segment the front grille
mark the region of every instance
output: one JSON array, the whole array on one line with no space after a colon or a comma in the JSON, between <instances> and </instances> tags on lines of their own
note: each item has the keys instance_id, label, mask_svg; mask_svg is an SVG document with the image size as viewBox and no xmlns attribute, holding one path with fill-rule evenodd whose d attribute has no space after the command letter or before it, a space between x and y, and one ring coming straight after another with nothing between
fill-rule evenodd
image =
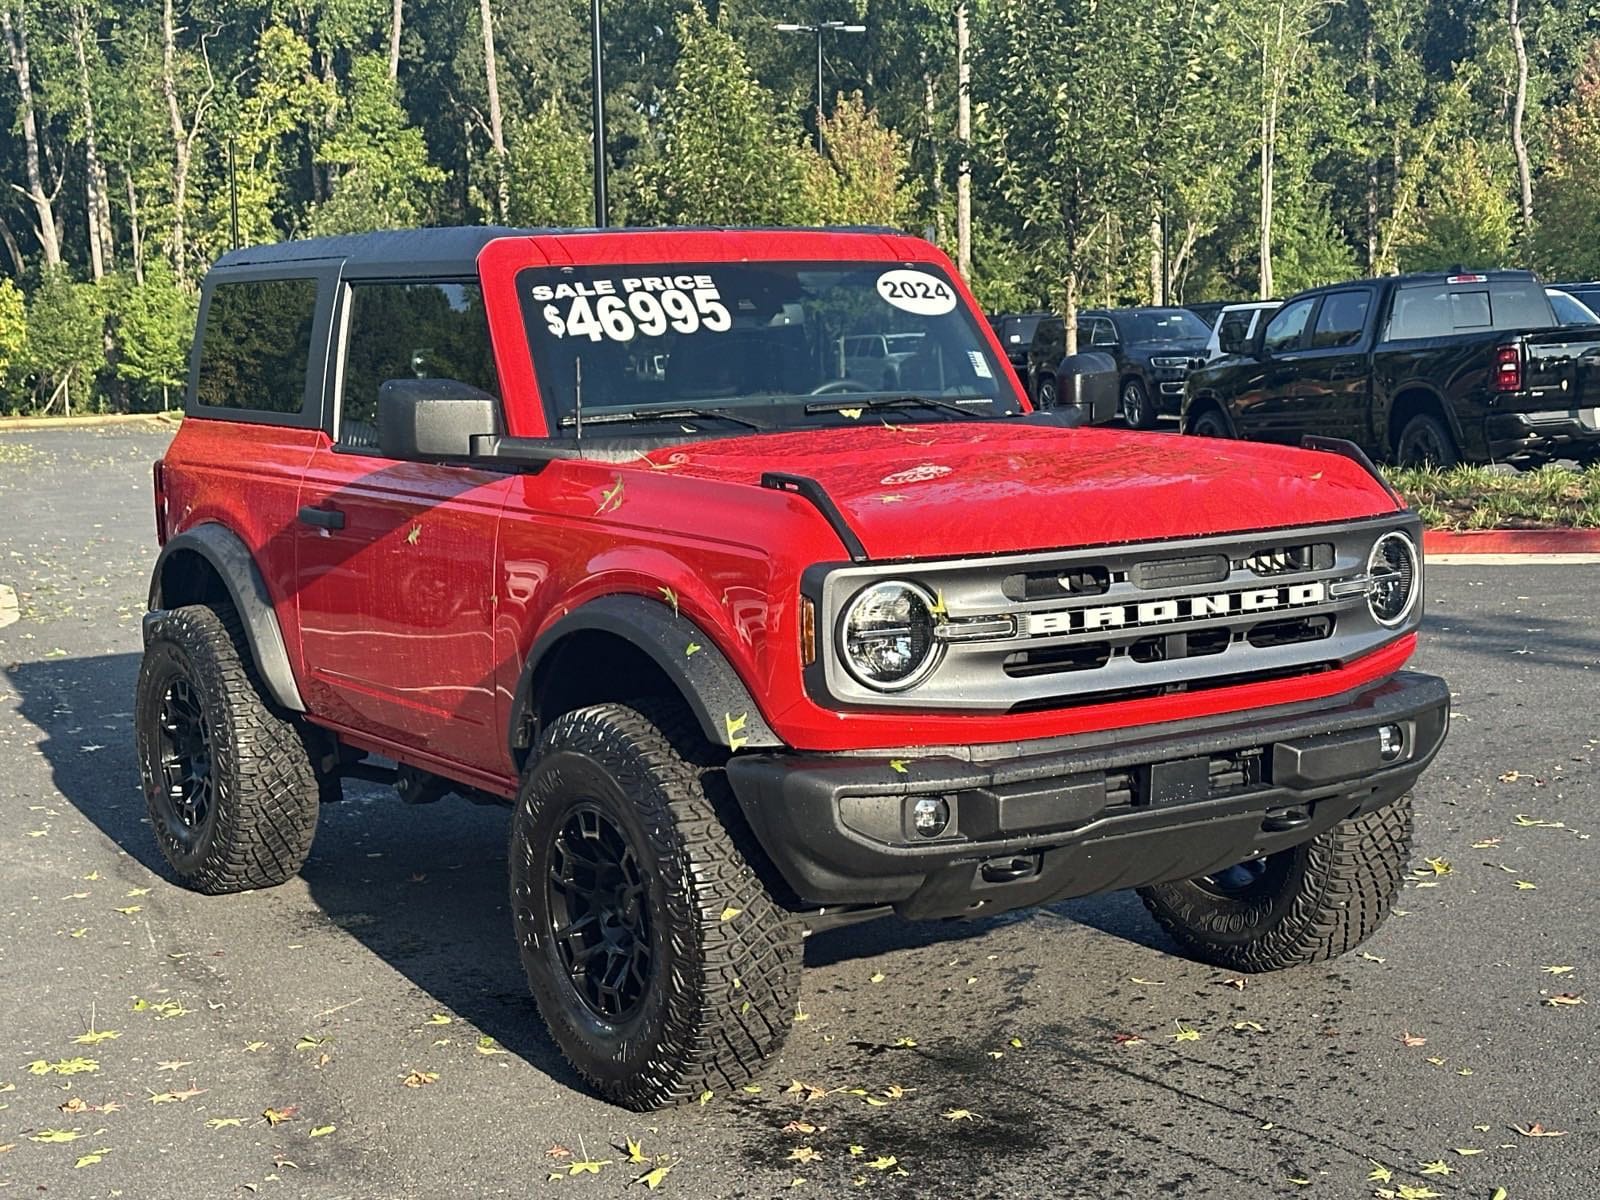
<instances>
[{"instance_id":1,"label":"front grille","mask_svg":"<svg viewBox=\"0 0 1600 1200\"><path fill-rule=\"evenodd\" d=\"M1380 627L1368 607L1368 558L1378 537L1397 527L1415 528L1414 519L1398 516L1263 535L1248 535L934 563L869 564L828 570L814 598L832 630L845 604L868 583L890 577L912 579L942 599L947 614L940 638L942 659L921 684L898 694L875 693L855 682L833 656L819 666L829 700L849 705L953 711L1026 712L1188 692L1324 671L1373 651L1407 630Z\"/></svg>"}]
</instances>

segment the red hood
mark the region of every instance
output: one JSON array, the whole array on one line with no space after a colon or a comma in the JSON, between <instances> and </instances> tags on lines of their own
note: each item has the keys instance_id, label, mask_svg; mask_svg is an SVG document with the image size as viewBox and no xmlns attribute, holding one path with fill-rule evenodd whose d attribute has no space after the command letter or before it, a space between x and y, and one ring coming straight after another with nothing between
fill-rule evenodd
<instances>
[{"instance_id":1,"label":"red hood","mask_svg":"<svg viewBox=\"0 0 1600 1200\"><path fill-rule=\"evenodd\" d=\"M1360 465L1339 455L1176 435L976 423L813 430L725 439L654 454L650 458L678 462L677 475L756 485L764 471L809 475L825 487L873 558L936 558L1039 550L1250 531L1359 518L1394 511L1394 502Z\"/></svg>"}]
</instances>

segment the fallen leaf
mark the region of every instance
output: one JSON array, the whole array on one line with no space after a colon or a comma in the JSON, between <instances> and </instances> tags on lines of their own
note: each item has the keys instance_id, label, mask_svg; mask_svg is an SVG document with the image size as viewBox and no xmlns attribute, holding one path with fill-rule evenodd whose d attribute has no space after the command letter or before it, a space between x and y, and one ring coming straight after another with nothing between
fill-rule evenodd
<instances>
[{"instance_id":1,"label":"fallen leaf","mask_svg":"<svg viewBox=\"0 0 1600 1200\"><path fill-rule=\"evenodd\" d=\"M1146 979L1138 977L1130 977L1130 981L1136 985L1145 986L1167 986L1164 982L1151 979Z\"/></svg>"},{"instance_id":2,"label":"fallen leaf","mask_svg":"<svg viewBox=\"0 0 1600 1200\"><path fill-rule=\"evenodd\" d=\"M267 1047L269 1044L263 1041L253 1041L248 1043L243 1047L246 1052L255 1053Z\"/></svg>"},{"instance_id":3,"label":"fallen leaf","mask_svg":"<svg viewBox=\"0 0 1600 1200\"><path fill-rule=\"evenodd\" d=\"M675 1164L665 1163L656 1166L632 1180L630 1186L642 1183L650 1190L658 1189Z\"/></svg>"},{"instance_id":4,"label":"fallen leaf","mask_svg":"<svg viewBox=\"0 0 1600 1200\"><path fill-rule=\"evenodd\" d=\"M264 1110L261 1115L266 1119L269 1125L274 1127L293 1118L299 1106L290 1106L284 1109L280 1109L269 1107Z\"/></svg>"},{"instance_id":5,"label":"fallen leaf","mask_svg":"<svg viewBox=\"0 0 1600 1200\"><path fill-rule=\"evenodd\" d=\"M312 1128L307 1135L311 1138L318 1138L328 1135L336 1131L337 1126L333 1124L329 1124Z\"/></svg>"},{"instance_id":6,"label":"fallen leaf","mask_svg":"<svg viewBox=\"0 0 1600 1200\"><path fill-rule=\"evenodd\" d=\"M441 1013L433 1013L424 1023L424 1025L431 1026L440 1026L452 1024L453 1018L448 1015Z\"/></svg>"},{"instance_id":7,"label":"fallen leaf","mask_svg":"<svg viewBox=\"0 0 1600 1200\"><path fill-rule=\"evenodd\" d=\"M1264 1026L1257 1022L1252 1020L1239 1021L1234 1023L1233 1028L1240 1031L1247 1030L1255 1032L1265 1032Z\"/></svg>"},{"instance_id":8,"label":"fallen leaf","mask_svg":"<svg viewBox=\"0 0 1600 1200\"><path fill-rule=\"evenodd\" d=\"M893 771L899 774L908 774L908 769L905 760L894 759L890 761L889 765Z\"/></svg>"},{"instance_id":9,"label":"fallen leaf","mask_svg":"<svg viewBox=\"0 0 1600 1200\"><path fill-rule=\"evenodd\" d=\"M106 1040L113 1040L121 1036L120 1032L111 1030L97 1031L91 1030L77 1036L72 1039L75 1044L94 1045Z\"/></svg>"},{"instance_id":10,"label":"fallen leaf","mask_svg":"<svg viewBox=\"0 0 1600 1200\"><path fill-rule=\"evenodd\" d=\"M567 1147L557 1144L555 1144L545 1151L545 1157L558 1161L570 1158L573 1154Z\"/></svg>"},{"instance_id":11,"label":"fallen leaf","mask_svg":"<svg viewBox=\"0 0 1600 1200\"><path fill-rule=\"evenodd\" d=\"M1367 1177L1368 1180L1383 1183L1389 1183L1393 1177L1393 1172L1388 1168L1375 1160L1369 1160L1373 1165L1373 1169Z\"/></svg>"},{"instance_id":12,"label":"fallen leaf","mask_svg":"<svg viewBox=\"0 0 1600 1200\"><path fill-rule=\"evenodd\" d=\"M484 1055L497 1055L509 1053L498 1045L495 1038L489 1035L482 1035L477 1040L475 1048L478 1053Z\"/></svg>"},{"instance_id":13,"label":"fallen leaf","mask_svg":"<svg viewBox=\"0 0 1600 1200\"><path fill-rule=\"evenodd\" d=\"M138 905L123 907L118 907L113 910L119 913L126 915L131 915L142 910L142 906Z\"/></svg>"},{"instance_id":14,"label":"fallen leaf","mask_svg":"<svg viewBox=\"0 0 1600 1200\"><path fill-rule=\"evenodd\" d=\"M941 1116L945 1119L952 1121L972 1120L976 1117L970 1110L963 1108L953 1108L942 1113Z\"/></svg>"},{"instance_id":15,"label":"fallen leaf","mask_svg":"<svg viewBox=\"0 0 1600 1200\"><path fill-rule=\"evenodd\" d=\"M610 1165L613 1160L575 1160L568 1164L567 1173L569 1177L584 1174L591 1174L598 1175L602 1167Z\"/></svg>"},{"instance_id":16,"label":"fallen leaf","mask_svg":"<svg viewBox=\"0 0 1600 1200\"><path fill-rule=\"evenodd\" d=\"M1169 1036L1174 1040L1187 1042L1200 1040L1202 1036L1198 1030L1184 1026L1181 1022L1174 1022L1177 1026L1177 1032Z\"/></svg>"},{"instance_id":17,"label":"fallen leaf","mask_svg":"<svg viewBox=\"0 0 1600 1200\"><path fill-rule=\"evenodd\" d=\"M1471 844L1473 849L1483 849L1492 848L1500 845L1503 839L1499 837L1489 837Z\"/></svg>"},{"instance_id":18,"label":"fallen leaf","mask_svg":"<svg viewBox=\"0 0 1600 1200\"><path fill-rule=\"evenodd\" d=\"M1557 976L1569 973L1575 968L1569 965L1552 965L1542 967L1541 972Z\"/></svg>"},{"instance_id":19,"label":"fallen leaf","mask_svg":"<svg viewBox=\"0 0 1600 1200\"><path fill-rule=\"evenodd\" d=\"M1443 1176L1455 1173L1455 1169L1450 1166L1444 1159L1427 1162L1419 1162L1419 1175L1438 1175Z\"/></svg>"},{"instance_id":20,"label":"fallen leaf","mask_svg":"<svg viewBox=\"0 0 1600 1200\"><path fill-rule=\"evenodd\" d=\"M1478 1155L1484 1153L1484 1149L1478 1148L1458 1147L1453 1149L1456 1154L1466 1157Z\"/></svg>"},{"instance_id":21,"label":"fallen leaf","mask_svg":"<svg viewBox=\"0 0 1600 1200\"><path fill-rule=\"evenodd\" d=\"M886 1170L898 1164L898 1159L892 1155L876 1157L866 1164L869 1168L881 1171Z\"/></svg>"},{"instance_id":22,"label":"fallen leaf","mask_svg":"<svg viewBox=\"0 0 1600 1200\"><path fill-rule=\"evenodd\" d=\"M1427 1038L1411 1034L1407 1031L1400 1035L1400 1039L1403 1045L1410 1047L1419 1047L1426 1044Z\"/></svg>"},{"instance_id":23,"label":"fallen leaf","mask_svg":"<svg viewBox=\"0 0 1600 1200\"><path fill-rule=\"evenodd\" d=\"M1511 1126L1513 1130L1523 1136L1532 1138L1543 1137L1558 1137L1567 1136L1567 1131L1548 1130L1540 1123L1536 1122L1525 1127L1521 1126Z\"/></svg>"},{"instance_id":24,"label":"fallen leaf","mask_svg":"<svg viewBox=\"0 0 1600 1200\"><path fill-rule=\"evenodd\" d=\"M793 1134L812 1135L827 1127L818 1126L808 1121L793 1120L782 1127L782 1132Z\"/></svg>"},{"instance_id":25,"label":"fallen leaf","mask_svg":"<svg viewBox=\"0 0 1600 1200\"><path fill-rule=\"evenodd\" d=\"M124 894L128 898L134 898L148 894L152 889L148 887L142 888L134 888L129 890Z\"/></svg>"},{"instance_id":26,"label":"fallen leaf","mask_svg":"<svg viewBox=\"0 0 1600 1200\"><path fill-rule=\"evenodd\" d=\"M330 1042L332 1039L328 1037L315 1038L307 1035L302 1035L298 1040L295 1047L298 1050L315 1049Z\"/></svg>"},{"instance_id":27,"label":"fallen leaf","mask_svg":"<svg viewBox=\"0 0 1600 1200\"><path fill-rule=\"evenodd\" d=\"M214 1130L229 1127L242 1127L244 1119L235 1117L220 1117L208 1119L205 1123L206 1127Z\"/></svg>"},{"instance_id":28,"label":"fallen leaf","mask_svg":"<svg viewBox=\"0 0 1600 1200\"><path fill-rule=\"evenodd\" d=\"M806 1145L793 1148L787 1156L785 1161L795 1161L803 1164L807 1164L820 1158L821 1154L811 1146Z\"/></svg>"},{"instance_id":29,"label":"fallen leaf","mask_svg":"<svg viewBox=\"0 0 1600 1200\"><path fill-rule=\"evenodd\" d=\"M1489 1200L1508 1200L1508 1191L1503 1187L1496 1187Z\"/></svg>"},{"instance_id":30,"label":"fallen leaf","mask_svg":"<svg viewBox=\"0 0 1600 1200\"><path fill-rule=\"evenodd\" d=\"M742 913L742 909L731 906L727 906L721 911L720 918L721 922L729 922Z\"/></svg>"},{"instance_id":31,"label":"fallen leaf","mask_svg":"<svg viewBox=\"0 0 1600 1200\"><path fill-rule=\"evenodd\" d=\"M1362 959L1382 964L1386 962L1386 958L1375 955L1365 951L1361 951L1359 955Z\"/></svg>"},{"instance_id":32,"label":"fallen leaf","mask_svg":"<svg viewBox=\"0 0 1600 1200\"><path fill-rule=\"evenodd\" d=\"M409 530L405 537L405 541L408 545L415 546L419 543L421 537L422 531L420 524L414 524Z\"/></svg>"},{"instance_id":33,"label":"fallen leaf","mask_svg":"<svg viewBox=\"0 0 1600 1200\"><path fill-rule=\"evenodd\" d=\"M1130 1046L1145 1044L1145 1039L1138 1034L1126 1032L1114 1034L1113 1039L1114 1044Z\"/></svg>"},{"instance_id":34,"label":"fallen leaf","mask_svg":"<svg viewBox=\"0 0 1600 1200\"><path fill-rule=\"evenodd\" d=\"M697 1101L700 1106L705 1107L713 1098L714 1094L712 1090L706 1089L700 1094Z\"/></svg>"},{"instance_id":35,"label":"fallen leaf","mask_svg":"<svg viewBox=\"0 0 1600 1200\"><path fill-rule=\"evenodd\" d=\"M438 1073L420 1070L412 1070L402 1081L405 1087L417 1088L429 1085L437 1081Z\"/></svg>"},{"instance_id":36,"label":"fallen leaf","mask_svg":"<svg viewBox=\"0 0 1600 1200\"><path fill-rule=\"evenodd\" d=\"M1547 1006L1573 1006L1586 1003L1582 995L1568 992L1549 996L1542 1002Z\"/></svg>"},{"instance_id":37,"label":"fallen leaf","mask_svg":"<svg viewBox=\"0 0 1600 1200\"><path fill-rule=\"evenodd\" d=\"M92 1110L90 1106L79 1097L73 1097L58 1106L58 1110L66 1114L76 1114Z\"/></svg>"},{"instance_id":38,"label":"fallen leaf","mask_svg":"<svg viewBox=\"0 0 1600 1200\"><path fill-rule=\"evenodd\" d=\"M887 977L881 972L876 972L869 977L869 983L875 984L883 982Z\"/></svg>"},{"instance_id":39,"label":"fallen leaf","mask_svg":"<svg viewBox=\"0 0 1600 1200\"><path fill-rule=\"evenodd\" d=\"M1445 876L1453 873L1453 864L1440 856L1439 858L1428 858L1424 860L1426 865L1435 876ZM1419 869L1417 874L1425 874Z\"/></svg>"},{"instance_id":40,"label":"fallen leaf","mask_svg":"<svg viewBox=\"0 0 1600 1200\"><path fill-rule=\"evenodd\" d=\"M33 1075L42 1075L53 1073L65 1076L83 1073L90 1073L99 1071L99 1064L97 1060L80 1057L70 1059L62 1059L52 1063L42 1060L37 1060L29 1064L26 1069Z\"/></svg>"},{"instance_id":41,"label":"fallen leaf","mask_svg":"<svg viewBox=\"0 0 1600 1200\"><path fill-rule=\"evenodd\" d=\"M1523 891L1530 890L1536 890L1537 885L1528 881L1518 879L1514 885L1517 890Z\"/></svg>"},{"instance_id":42,"label":"fallen leaf","mask_svg":"<svg viewBox=\"0 0 1600 1200\"><path fill-rule=\"evenodd\" d=\"M102 1162L105 1155L111 1152L108 1148L92 1151L81 1156L74 1162L74 1169L79 1169Z\"/></svg>"},{"instance_id":43,"label":"fallen leaf","mask_svg":"<svg viewBox=\"0 0 1600 1200\"><path fill-rule=\"evenodd\" d=\"M29 1140L41 1143L67 1143L86 1136L77 1129L70 1130L44 1129L35 1134L29 1136Z\"/></svg>"},{"instance_id":44,"label":"fallen leaf","mask_svg":"<svg viewBox=\"0 0 1600 1200\"><path fill-rule=\"evenodd\" d=\"M1244 991L1247 985L1247 980L1242 977L1233 977L1216 981L1219 985L1224 986L1232 987L1240 991Z\"/></svg>"}]
</instances>

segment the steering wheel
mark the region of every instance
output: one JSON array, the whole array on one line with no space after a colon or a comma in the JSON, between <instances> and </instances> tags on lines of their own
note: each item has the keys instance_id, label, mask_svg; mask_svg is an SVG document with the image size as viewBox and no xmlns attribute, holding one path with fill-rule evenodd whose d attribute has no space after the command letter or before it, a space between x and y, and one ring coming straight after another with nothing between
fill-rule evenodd
<instances>
[{"instance_id":1,"label":"steering wheel","mask_svg":"<svg viewBox=\"0 0 1600 1200\"><path fill-rule=\"evenodd\" d=\"M847 378L828 381L811 390L808 394L812 396L821 396L854 392L866 393L875 390L859 381Z\"/></svg>"}]
</instances>

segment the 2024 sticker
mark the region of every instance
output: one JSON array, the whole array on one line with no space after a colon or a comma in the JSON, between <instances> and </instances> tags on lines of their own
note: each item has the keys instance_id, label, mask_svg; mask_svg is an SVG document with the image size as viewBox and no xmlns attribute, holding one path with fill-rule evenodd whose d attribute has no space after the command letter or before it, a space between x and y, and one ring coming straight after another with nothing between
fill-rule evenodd
<instances>
[{"instance_id":1,"label":"2024 sticker","mask_svg":"<svg viewBox=\"0 0 1600 1200\"><path fill-rule=\"evenodd\" d=\"M875 282L878 296L893 307L912 314L927 316L945 315L956 307L957 297L951 285L937 276L911 268L896 268L883 272Z\"/></svg>"}]
</instances>

